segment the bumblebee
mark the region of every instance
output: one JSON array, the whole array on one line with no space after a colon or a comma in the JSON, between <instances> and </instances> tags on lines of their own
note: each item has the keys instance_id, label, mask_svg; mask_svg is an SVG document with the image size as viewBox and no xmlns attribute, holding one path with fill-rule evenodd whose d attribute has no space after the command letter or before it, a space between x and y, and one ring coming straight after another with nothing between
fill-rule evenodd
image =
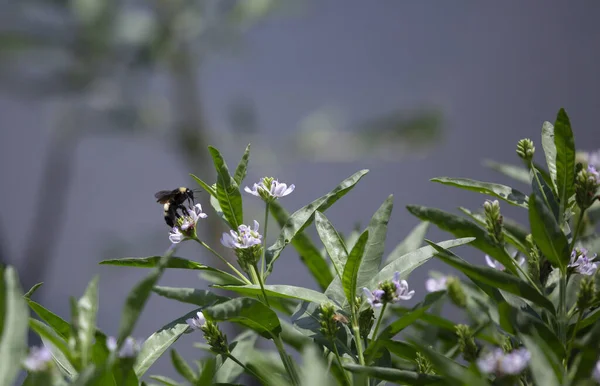
<instances>
[{"instance_id":1,"label":"bumblebee","mask_svg":"<svg viewBox=\"0 0 600 386\"><path fill-rule=\"evenodd\" d=\"M178 212L179 209L184 216L189 216L189 212L184 204L187 200L190 204L189 207L194 206L194 191L185 187L181 187L173 190L163 190L158 192L154 195L158 203L163 204L165 221L170 227L174 227L176 219L182 217Z\"/></svg>"}]
</instances>

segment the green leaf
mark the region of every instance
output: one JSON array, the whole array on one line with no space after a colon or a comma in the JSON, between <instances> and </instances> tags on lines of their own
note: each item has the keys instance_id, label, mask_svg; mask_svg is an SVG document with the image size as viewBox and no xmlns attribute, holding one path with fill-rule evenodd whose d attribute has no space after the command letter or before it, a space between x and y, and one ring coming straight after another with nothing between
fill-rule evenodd
<instances>
[{"instance_id":1,"label":"green leaf","mask_svg":"<svg viewBox=\"0 0 600 386\"><path fill-rule=\"evenodd\" d=\"M357 286L362 287L369 283L373 276L379 272L384 251L387 232L387 228L393 207L393 196L390 194L373 216L367 228L369 236L363 255L358 274Z\"/></svg>"},{"instance_id":2,"label":"green leaf","mask_svg":"<svg viewBox=\"0 0 600 386\"><path fill-rule=\"evenodd\" d=\"M560 209L553 192L551 188L547 182L543 179L540 173L539 169L531 169L532 179L532 187L533 195L537 196L551 211L556 219L558 220L559 216L559 211Z\"/></svg>"},{"instance_id":3,"label":"green leaf","mask_svg":"<svg viewBox=\"0 0 600 386\"><path fill-rule=\"evenodd\" d=\"M227 321L240 324L252 329L265 338L269 338L281 332L281 327L277 315L268 307L258 300L247 298L238 298L203 309L203 313L215 321Z\"/></svg>"},{"instance_id":4,"label":"green leaf","mask_svg":"<svg viewBox=\"0 0 600 386\"><path fill-rule=\"evenodd\" d=\"M153 288L153 292L163 297L176 300L185 303L197 305L201 307L205 307L224 302L231 299L229 297L221 296L210 291L191 288L163 287L161 286L157 286Z\"/></svg>"},{"instance_id":5,"label":"green leaf","mask_svg":"<svg viewBox=\"0 0 600 386\"><path fill-rule=\"evenodd\" d=\"M296 235L308 226L312 221L315 212L319 211L323 212L352 189L355 185L368 171L366 170L361 170L343 181L335 188L330 192L302 208L292 214L282 229L280 234L276 242L266 250L266 258L268 263L267 272L272 273L274 263L279 257L284 248L293 240Z\"/></svg>"},{"instance_id":6,"label":"green leaf","mask_svg":"<svg viewBox=\"0 0 600 386\"><path fill-rule=\"evenodd\" d=\"M389 280L393 277L395 272L399 272L400 279L407 279L410 273L415 269L423 264L436 254L435 249L429 246L425 246L398 258L386 266L370 280L369 284L367 287L372 289L376 287L378 283L385 280ZM474 241L475 239L470 237L460 239L443 241L438 244L446 248L451 248L467 244Z\"/></svg>"},{"instance_id":7,"label":"green leaf","mask_svg":"<svg viewBox=\"0 0 600 386\"><path fill-rule=\"evenodd\" d=\"M113 259L101 261L99 264L104 265L109 265L144 268L154 268L158 266L162 256L153 256L149 257L143 257L141 258L129 257L117 259ZM207 266L197 262L177 257L171 257L166 264L166 268L184 269L193 270L213 270L213 268Z\"/></svg>"},{"instance_id":8,"label":"green leaf","mask_svg":"<svg viewBox=\"0 0 600 386\"><path fill-rule=\"evenodd\" d=\"M562 107L558 113L554 126L554 142L556 149L556 174L558 199L560 207L559 217L559 221L563 221L565 217L565 213L568 207L569 200L575 193L574 183L575 179L575 147L573 134L569 118Z\"/></svg>"},{"instance_id":9,"label":"green leaf","mask_svg":"<svg viewBox=\"0 0 600 386\"><path fill-rule=\"evenodd\" d=\"M315 223L317 231L322 242L325 247L339 278L341 276L348 257L348 253L345 245L339 234L325 215L318 211L315 214Z\"/></svg>"},{"instance_id":10,"label":"green leaf","mask_svg":"<svg viewBox=\"0 0 600 386\"><path fill-rule=\"evenodd\" d=\"M242 157L237 167L234 175L234 179L238 186L241 185L242 182L246 176L247 172L247 167L249 159L250 153L250 144L248 144Z\"/></svg>"},{"instance_id":11,"label":"green leaf","mask_svg":"<svg viewBox=\"0 0 600 386\"><path fill-rule=\"evenodd\" d=\"M179 355L175 349L171 349L171 360L173 365L179 374L191 383L194 384L196 381L197 376L192 369L184 359Z\"/></svg>"},{"instance_id":12,"label":"green leaf","mask_svg":"<svg viewBox=\"0 0 600 386\"><path fill-rule=\"evenodd\" d=\"M448 250L437 244L427 241L438 253L435 255L441 260L464 273L468 277L473 280L481 282L531 301L540 306L555 314L555 310L552 302L545 297L536 289L529 284L518 277L495 269L481 266L474 266L463 260Z\"/></svg>"},{"instance_id":13,"label":"green leaf","mask_svg":"<svg viewBox=\"0 0 600 386\"><path fill-rule=\"evenodd\" d=\"M217 173L217 197L222 210L231 227L236 230L243 222L243 212L242 197L238 185L229 173L228 167L220 153L216 148L209 146L209 151L211 154Z\"/></svg>"},{"instance_id":14,"label":"green leaf","mask_svg":"<svg viewBox=\"0 0 600 386\"><path fill-rule=\"evenodd\" d=\"M416 372L384 367L367 366L363 366L356 364L344 364L344 368L352 372L352 373L361 374L374 378L396 383L410 385L426 385L440 382L441 378L435 375L420 374Z\"/></svg>"},{"instance_id":15,"label":"green leaf","mask_svg":"<svg viewBox=\"0 0 600 386\"><path fill-rule=\"evenodd\" d=\"M519 206L527 209L527 196L519 191L507 186L499 184L479 181L463 178L438 177L431 179L431 181L440 183L492 196L503 200L512 205Z\"/></svg>"},{"instance_id":16,"label":"green leaf","mask_svg":"<svg viewBox=\"0 0 600 386\"><path fill-rule=\"evenodd\" d=\"M141 313L154 287L167 267L171 259L171 255L174 253L175 249L170 249L159 261L152 273L138 283L130 292L126 299L121 318L118 337L118 349L120 349L125 339L130 336Z\"/></svg>"},{"instance_id":17,"label":"green leaf","mask_svg":"<svg viewBox=\"0 0 600 386\"><path fill-rule=\"evenodd\" d=\"M555 143L554 132L554 127L551 123L547 121L543 123L542 130L542 144L550 177L554 188L554 192L558 192L557 185L557 170L556 163L557 151Z\"/></svg>"},{"instance_id":18,"label":"green leaf","mask_svg":"<svg viewBox=\"0 0 600 386\"><path fill-rule=\"evenodd\" d=\"M416 343L412 343L432 364L437 373L445 378L445 383L453 385L483 386L489 384L483 379L478 377L474 374L470 372L464 367L447 357L424 345Z\"/></svg>"},{"instance_id":19,"label":"green leaf","mask_svg":"<svg viewBox=\"0 0 600 386\"><path fill-rule=\"evenodd\" d=\"M91 356L91 348L93 344L94 335L96 330L96 320L98 309L98 276L95 276L90 282L82 298L77 303L77 311L76 327L81 358L82 367L85 367L88 363Z\"/></svg>"},{"instance_id":20,"label":"green leaf","mask_svg":"<svg viewBox=\"0 0 600 386\"><path fill-rule=\"evenodd\" d=\"M215 189L210 185L205 182L193 174L189 174L206 192L210 194L211 197L217 197L217 193Z\"/></svg>"},{"instance_id":21,"label":"green leaf","mask_svg":"<svg viewBox=\"0 0 600 386\"><path fill-rule=\"evenodd\" d=\"M23 299L23 294L16 271L13 267L7 266L4 270L0 269L0 279L2 292L0 295L3 306L2 312L4 316L0 338L0 384L5 385L11 385L19 373L21 366L21 362L25 356L27 351L27 331L28 327L26 321L29 317L29 313L26 305Z\"/></svg>"},{"instance_id":22,"label":"green leaf","mask_svg":"<svg viewBox=\"0 0 600 386\"><path fill-rule=\"evenodd\" d=\"M417 249L422 246L429 226L429 222L422 221L415 227L412 230L401 243L397 245L394 249L388 256L386 260L385 265L387 265L404 255Z\"/></svg>"},{"instance_id":23,"label":"green leaf","mask_svg":"<svg viewBox=\"0 0 600 386\"><path fill-rule=\"evenodd\" d=\"M405 342L400 341L386 340L381 341L382 345L386 348L392 353L402 358L412 361L414 361L416 357L418 351L411 345ZM451 330L454 332L454 329Z\"/></svg>"},{"instance_id":24,"label":"green leaf","mask_svg":"<svg viewBox=\"0 0 600 386\"><path fill-rule=\"evenodd\" d=\"M30 308L47 324L63 339L68 340L71 333L71 325L59 316L55 314L39 304L27 298L27 302Z\"/></svg>"},{"instance_id":25,"label":"green leaf","mask_svg":"<svg viewBox=\"0 0 600 386\"><path fill-rule=\"evenodd\" d=\"M515 180L529 185L531 183L530 176L528 169L520 166L511 165L507 164L500 163L490 160L484 161L484 166L496 171Z\"/></svg>"},{"instance_id":26,"label":"green leaf","mask_svg":"<svg viewBox=\"0 0 600 386\"><path fill-rule=\"evenodd\" d=\"M531 337L524 335L520 335L520 338L531 355L529 366L530 367L534 382L539 385L550 386L560 386L561 384L556 371L562 371L553 366L551 361L547 355L551 355L551 350L544 350L537 344L544 342L539 339L535 340Z\"/></svg>"},{"instance_id":27,"label":"green leaf","mask_svg":"<svg viewBox=\"0 0 600 386\"><path fill-rule=\"evenodd\" d=\"M159 359L161 355L187 331L188 327L186 320L190 318L196 317L199 308L167 324L151 335L143 344L137 357L133 368L138 377L142 377L155 361Z\"/></svg>"},{"instance_id":28,"label":"green leaf","mask_svg":"<svg viewBox=\"0 0 600 386\"><path fill-rule=\"evenodd\" d=\"M28 292L23 295L25 299L26 298L29 299L37 290L38 289L43 285L43 282L42 282L35 284Z\"/></svg>"},{"instance_id":29,"label":"green leaf","mask_svg":"<svg viewBox=\"0 0 600 386\"><path fill-rule=\"evenodd\" d=\"M66 342L48 326L41 322L35 319L29 318L29 327L43 339L48 340L55 349L59 351L67 360L69 365L73 366L75 362L72 354ZM22 320L21 324L25 324Z\"/></svg>"},{"instance_id":30,"label":"green leaf","mask_svg":"<svg viewBox=\"0 0 600 386\"><path fill-rule=\"evenodd\" d=\"M255 343L257 339L257 335L251 331L244 331L235 338L234 342L235 347L231 350L231 354L236 358L241 361L253 354ZM243 368L233 361L229 359L225 359L224 363L217 371L214 382L219 383L229 383L233 382L244 372Z\"/></svg>"},{"instance_id":31,"label":"green leaf","mask_svg":"<svg viewBox=\"0 0 600 386\"><path fill-rule=\"evenodd\" d=\"M559 267L561 270L566 268L569 261L568 240L560 228L555 218L548 208L544 205L542 201L534 195L530 195L529 216L530 225L533 237L541 251L555 267Z\"/></svg>"},{"instance_id":32,"label":"green leaf","mask_svg":"<svg viewBox=\"0 0 600 386\"><path fill-rule=\"evenodd\" d=\"M302 355L303 359L303 365L301 371L301 386L330 385L332 384L332 379L329 375L328 367L324 360L320 349L315 345L309 345L304 348Z\"/></svg>"},{"instance_id":33,"label":"green leaf","mask_svg":"<svg viewBox=\"0 0 600 386\"><path fill-rule=\"evenodd\" d=\"M441 229L449 232L458 237L476 237L471 245L477 248L501 263L511 272L517 274L517 268L512 258L508 255L503 247L495 243L490 237L487 232L472 222L450 213L437 209L420 206L407 206L408 211L422 220L432 222Z\"/></svg>"},{"instance_id":34,"label":"green leaf","mask_svg":"<svg viewBox=\"0 0 600 386\"><path fill-rule=\"evenodd\" d=\"M330 301L323 293L306 288L284 285L264 285L265 291L268 297L294 299L312 302L319 304ZM245 295L256 296L260 296L262 293L260 285L228 286L218 286L217 284L216 288L218 288L233 291Z\"/></svg>"},{"instance_id":35,"label":"green leaf","mask_svg":"<svg viewBox=\"0 0 600 386\"><path fill-rule=\"evenodd\" d=\"M355 300L358 283L358 274L369 237L369 231L365 230L361 235L351 251L344 269L342 280L343 289L347 300L350 304L354 304Z\"/></svg>"},{"instance_id":36,"label":"green leaf","mask_svg":"<svg viewBox=\"0 0 600 386\"><path fill-rule=\"evenodd\" d=\"M298 232L293 238L291 242L294 247L299 254L302 261L307 267L321 288L325 290L333 278L327 262L319 250L308 236L303 232ZM287 211L276 201L269 204L270 212L281 227L285 226L290 217Z\"/></svg>"},{"instance_id":37,"label":"green leaf","mask_svg":"<svg viewBox=\"0 0 600 386\"><path fill-rule=\"evenodd\" d=\"M166 386L180 386L180 384L176 381L164 376L152 375L151 374L150 379L151 379L161 383L162 384Z\"/></svg>"}]
</instances>

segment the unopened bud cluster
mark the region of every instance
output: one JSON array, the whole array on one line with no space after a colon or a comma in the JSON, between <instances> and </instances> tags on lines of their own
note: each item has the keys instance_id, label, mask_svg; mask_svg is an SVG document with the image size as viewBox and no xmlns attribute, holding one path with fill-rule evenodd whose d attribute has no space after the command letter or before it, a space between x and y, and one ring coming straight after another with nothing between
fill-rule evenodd
<instances>
[{"instance_id":1,"label":"unopened bud cluster","mask_svg":"<svg viewBox=\"0 0 600 386\"><path fill-rule=\"evenodd\" d=\"M258 222L254 221L253 227L243 224L238 227L237 231L232 230L228 233L223 233L221 240L221 243L225 246L233 249L238 259L238 263L243 270L250 273L250 267L254 267L259 260L262 254L262 235L258 232L259 226Z\"/></svg>"},{"instance_id":2,"label":"unopened bud cluster","mask_svg":"<svg viewBox=\"0 0 600 386\"><path fill-rule=\"evenodd\" d=\"M535 152L535 148L532 140L527 138L526 139L522 139L518 142L516 151L519 157L523 159L524 161L529 162L532 160Z\"/></svg>"},{"instance_id":3,"label":"unopened bud cluster","mask_svg":"<svg viewBox=\"0 0 600 386\"><path fill-rule=\"evenodd\" d=\"M529 250L529 254L527 260L527 265L529 275L534 278L539 279L540 275L540 267L541 253L539 249L535 243L531 234L526 236L527 246Z\"/></svg>"},{"instance_id":4,"label":"unopened bud cluster","mask_svg":"<svg viewBox=\"0 0 600 386\"><path fill-rule=\"evenodd\" d=\"M459 349L462 354L464 359L469 362L476 360L478 352L478 349L474 339L473 333L468 325L459 324L455 326L456 334L458 337Z\"/></svg>"},{"instance_id":5,"label":"unopened bud cluster","mask_svg":"<svg viewBox=\"0 0 600 386\"><path fill-rule=\"evenodd\" d=\"M320 306L320 315L319 313L320 321L320 332L326 337L331 340L333 340L339 329L339 325L335 318L336 313L335 306L330 303L325 303Z\"/></svg>"},{"instance_id":6,"label":"unopened bud cluster","mask_svg":"<svg viewBox=\"0 0 600 386\"><path fill-rule=\"evenodd\" d=\"M577 300L577 307L580 312L583 312L584 310L592 305L596 298L596 289L595 280L593 276L588 276L581 280Z\"/></svg>"},{"instance_id":7,"label":"unopened bud cluster","mask_svg":"<svg viewBox=\"0 0 600 386\"><path fill-rule=\"evenodd\" d=\"M433 375L436 373L435 372L431 363L428 358L427 358L422 354L419 352L417 352L416 357L417 371L421 374L426 374Z\"/></svg>"},{"instance_id":8,"label":"unopened bud cluster","mask_svg":"<svg viewBox=\"0 0 600 386\"><path fill-rule=\"evenodd\" d=\"M576 176L575 184L576 202L581 211L589 208L598 197L596 193L600 185L600 174L593 165L591 165L586 168L579 171Z\"/></svg>"},{"instance_id":9,"label":"unopened bud cluster","mask_svg":"<svg viewBox=\"0 0 600 386\"><path fill-rule=\"evenodd\" d=\"M461 308L465 308L467 304L467 297L464 291L461 286L459 278L452 277L447 279L447 293L451 300L457 307Z\"/></svg>"},{"instance_id":10,"label":"unopened bud cluster","mask_svg":"<svg viewBox=\"0 0 600 386\"><path fill-rule=\"evenodd\" d=\"M229 349L226 335L219 330L218 325L214 322L205 318L204 314L198 311L196 316L186 320L186 322L192 330L200 330L202 331L207 342L213 352L217 354L222 354L224 355L229 354Z\"/></svg>"},{"instance_id":11,"label":"unopened bud cluster","mask_svg":"<svg viewBox=\"0 0 600 386\"><path fill-rule=\"evenodd\" d=\"M484 211L485 215L486 229L490 237L497 243L501 245L505 244L504 243L503 226L503 217L500 212L500 206L498 200L491 201L487 199L484 205Z\"/></svg>"}]
</instances>

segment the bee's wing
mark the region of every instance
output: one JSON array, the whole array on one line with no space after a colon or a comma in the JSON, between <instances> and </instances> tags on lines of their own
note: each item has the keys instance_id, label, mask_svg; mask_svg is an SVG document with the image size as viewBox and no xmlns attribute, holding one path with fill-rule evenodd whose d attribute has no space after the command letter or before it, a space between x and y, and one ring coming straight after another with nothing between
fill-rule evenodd
<instances>
[{"instance_id":1,"label":"bee's wing","mask_svg":"<svg viewBox=\"0 0 600 386\"><path fill-rule=\"evenodd\" d=\"M163 204L169 201L173 193L171 190L163 190L158 192L153 196L158 200L156 201L160 203Z\"/></svg>"}]
</instances>

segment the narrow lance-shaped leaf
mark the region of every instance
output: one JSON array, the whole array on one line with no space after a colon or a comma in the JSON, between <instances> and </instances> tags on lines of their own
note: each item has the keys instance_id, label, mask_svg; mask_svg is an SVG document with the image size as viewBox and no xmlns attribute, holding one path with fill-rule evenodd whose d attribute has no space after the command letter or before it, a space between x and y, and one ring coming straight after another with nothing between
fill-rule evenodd
<instances>
[{"instance_id":1,"label":"narrow lance-shaped leaf","mask_svg":"<svg viewBox=\"0 0 600 386\"><path fill-rule=\"evenodd\" d=\"M293 299L313 302L317 304L320 304L329 300L325 295L320 292L306 288L286 285L264 285L265 292L269 298L274 298ZM218 285L214 287L239 293L243 295L256 296L260 296L262 292L260 285L228 286L220 286Z\"/></svg>"},{"instance_id":2,"label":"narrow lance-shaped leaf","mask_svg":"<svg viewBox=\"0 0 600 386\"><path fill-rule=\"evenodd\" d=\"M14 268L9 266L3 270L0 268L0 276L1 286L3 290L0 296L2 297L3 309L0 309L4 316L0 338L0 384L5 385L11 385L18 374L27 349L27 324L26 322L29 317L29 313L23 297L23 293L19 283L17 274Z\"/></svg>"},{"instance_id":3,"label":"narrow lance-shaped leaf","mask_svg":"<svg viewBox=\"0 0 600 386\"><path fill-rule=\"evenodd\" d=\"M553 215L540 199L534 195L530 195L529 218L532 235L544 255L556 268L565 269L569 259L568 242L566 237L563 233Z\"/></svg>"},{"instance_id":4,"label":"narrow lance-shaped leaf","mask_svg":"<svg viewBox=\"0 0 600 386\"><path fill-rule=\"evenodd\" d=\"M330 284L333 278L327 262L309 236L304 232L298 232L293 238L291 242L293 246L299 254L302 261L306 266L323 291ZM284 227L288 221L290 217L289 213L276 200L269 205L270 213L276 220L280 227Z\"/></svg>"},{"instance_id":5,"label":"narrow lance-shaped leaf","mask_svg":"<svg viewBox=\"0 0 600 386\"><path fill-rule=\"evenodd\" d=\"M363 170L356 173L339 184L335 189L292 214L282 229L277 241L266 250L266 257L268 264L267 273L272 272L274 262L278 259L284 248L293 240L296 235L309 225L312 221L314 214L317 210L323 212L332 205L354 187L357 182L369 171Z\"/></svg>"},{"instance_id":6,"label":"narrow lance-shaped leaf","mask_svg":"<svg viewBox=\"0 0 600 386\"><path fill-rule=\"evenodd\" d=\"M422 220L433 222L441 229L449 232L458 237L474 237L476 238L471 244L504 265L512 273L517 274L517 269L513 260L506 252L504 248L493 241L487 233L487 232L472 222L455 215L438 209L419 206L407 206L408 211Z\"/></svg>"},{"instance_id":7,"label":"narrow lance-shaped leaf","mask_svg":"<svg viewBox=\"0 0 600 386\"><path fill-rule=\"evenodd\" d=\"M542 130L542 145L544 152L549 173L551 179L554 192L558 192L557 185L557 170L556 163L557 151L555 143L554 132L554 127L551 123L547 121L543 123Z\"/></svg>"},{"instance_id":8,"label":"narrow lance-shaped leaf","mask_svg":"<svg viewBox=\"0 0 600 386\"><path fill-rule=\"evenodd\" d=\"M66 342L60 337L49 327L43 323L33 318L29 318L29 327L43 339L48 340L56 350L60 351L68 361L70 366L74 366L75 362L73 355Z\"/></svg>"},{"instance_id":9,"label":"narrow lance-shaped leaf","mask_svg":"<svg viewBox=\"0 0 600 386\"><path fill-rule=\"evenodd\" d=\"M167 287L157 286L153 288L153 292L163 297L179 301L185 303L193 304L201 307L205 307L214 305L218 303L224 302L231 299L228 297L218 295L210 291L191 288Z\"/></svg>"},{"instance_id":10,"label":"narrow lance-shaped leaf","mask_svg":"<svg viewBox=\"0 0 600 386\"><path fill-rule=\"evenodd\" d=\"M190 382L191 384L195 384L197 380L197 376L189 365L174 348L171 351L171 360L174 367L180 375Z\"/></svg>"},{"instance_id":11,"label":"narrow lance-shaped leaf","mask_svg":"<svg viewBox=\"0 0 600 386\"><path fill-rule=\"evenodd\" d=\"M262 336L266 338L271 338L282 331L278 318L275 312L261 302L257 300L249 298L237 298L204 309L203 313L208 317L215 321L228 321L238 323L254 330Z\"/></svg>"},{"instance_id":12,"label":"narrow lance-shaped leaf","mask_svg":"<svg viewBox=\"0 0 600 386\"><path fill-rule=\"evenodd\" d=\"M239 225L243 224L243 212L242 197L238 185L229 173L228 167L220 153L216 148L209 146L209 151L211 154L217 173L217 197L224 214L232 228L237 229Z\"/></svg>"},{"instance_id":13,"label":"narrow lance-shaped leaf","mask_svg":"<svg viewBox=\"0 0 600 386\"><path fill-rule=\"evenodd\" d=\"M416 226L415 226L402 242L395 247L393 251L389 254L386 260L385 265L389 264L404 255L408 253L417 249L422 246L429 226L429 222L422 221Z\"/></svg>"},{"instance_id":14,"label":"narrow lance-shaped leaf","mask_svg":"<svg viewBox=\"0 0 600 386\"><path fill-rule=\"evenodd\" d=\"M532 180L532 188L533 194L531 195L536 195L551 211L558 221L560 208L558 203L550 186L547 181L543 179L539 169L535 168L531 170Z\"/></svg>"},{"instance_id":15,"label":"narrow lance-shaped leaf","mask_svg":"<svg viewBox=\"0 0 600 386\"><path fill-rule=\"evenodd\" d=\"M98 310L98 276L95 276L89 284L82 298L77 303L77 316L76 323L78 339L80 345L81 355L81 362L84 367L87 365L91 355L91 348L93 344L93 340L96 329L96 318Z\"/></svg>"},{"instance_id":16,"label":"narrow lance-shaped leaf","mask_svg":"<svg viewBox=\"0 0 600 386\"><path fill-rule=\"evenodd\" d=\"M527 196L519 191L510 187L501 184L478 181L464 178L459 178L440 177L431 179L431 181L440 183L492 196L500 199L512 205L519 206L527 209Z\"/></svg>"},{"instance_id":17,"label":"narrow lance-shaped leaf","mask_svg":"<svg viewBox=\"0 0 600 386\"><path fill-rule=\"evenodd\" d=\"M571 127L570 121L565 110L561 108L557 116L554 127L554 141L556 149L556 171L558 198L560 207L559 216L559 221L563 221L569 203L569 199L575 194L574 186L575 176L575 147L573 133Z\"/></svg>"},{"instance_id":18,"label":"narrow lance-shaped leaf","mask_svg":"<svg viewBox=\"0 0 600 386\"><path fill-rule=\"evenodd\" d=\"M323 213L317 211L315 214L315 225L320 238L324 245L338 275L341 278L342 273L348 257L348 253L345 245L341 237L331 223Z\"/></svg>"},{"instance_id":19,"label":"narrow lance-shaped leaf","mask_svg":"<svg viewBox=\"0 0 600 386\"><path fill-rule=\"evenodd\" d=\"M379 208L373 216L367 228L369 234L369 238L365 247L364 256L359 269L357 284L360 287L367 285L374 275L378 274L384 252L387 232L387 228L393 207L393 197L391 194Z\"/></svg>"},{"instance_id":20,"label":"narrow lance-shaped leaf","mask_svg":"<svg viewBox=\"0 0 600 386\"><path fill-rule=\"evenodd\" d=\"M217 195L216 191L213 187L202 180L198 177L193 174L189 174L202 188L203 189L213 197L217 197Z\"/></svg>"},{"instance_id":21,"label":"narrow lance-shaped leaf","mask_svg":"<svg viewBox=\"0 0 600 386\"><path fill-rule=\"evenodd\" d=\"M370 366L364 366L356 364L344 364L344 368L356 374L366 375L366 376L387 381L405 385L418 385L439 384L442 378L436 375L421 374L414 371L401 370L393 368Z\"/></svg>"},{"instance_id":22,"label":"narrow lance-shaped leaf","mask_svg":"<svg viewBox=\"0 0 600 386\"><path fill-rule=\"evenodd\" d=\"M490 268L481 266L475 266L465 261L446 249L432 242L427 241L430 245L436 249L438 258L454 268L458 269L471 279L508 292L531 301L541 307L545 308L549 311L554 314L555 310L552 302L543 295L535 288L528 283L516 276Z\"/></svg>"},{"instance_id":23,"label":"narrow lance-shaped leaf","mask_svg":"<svg viewBox=\"0 0 600 386\"><path fill-rule=\"evenodd\" d=\"M358 279L359 269L362 261L369 235L368 229L362 233L349 255L347 263L346 263L342 279L342 284L346 298L350 304L353 304L356 296L356 292L358 284Z\"/></svg>"},{"instance_id":24,"label":"narrow lance-shaped leaf","mask_svg":"<svg viewBox=\"0 0 600 386\"><path fill-rule=\"evenodd\" d=\"M35 284L32 288L23 295L23 297L28 299L43 285L43 281L39 283Z\"/></svg>"},{"instance_id":25,"label":"narrow lance-shaped leaf","mask_svg":"<svg viewBox=\"0 0 600 386\"><path fill-rule=\"evenodd\" d=\"M529 367L531 371L535 383L539 385L550 386L558 386L562 384L558 378L558 374L556 371L560 372L562 370L555 369L548 357L548 355L552 355L549 349L545 350L538 346L537 342L531 337L522 334L520 337L531 356ZM543 343L539 339L538 337L538 342Z\"/></svg>"},{"instance_id":26,"label":"narrow lance-shaped leaf","mask_svg":"<svg viewBox=\"0 0 600 386\"><path fill-rule=\"evenodd\" d=\"M257 339L257 335L252 331L245 331L234 338L235 346L231 352L233 356L242 361L254 354L254 345ZM244 372L243 368L233 361L229 359L225 359L223 365L219 367L215 375L215 382L220 383L229 383L233 382Z\"/></svg>"},{"instance_id":27,"label":"narrow lance-shaped leaf","mask_svg":"<svg viewBox=\"0 0 600 386\"><path fill-rule=\"evenodd\" d=\"M246 176L247 172L247 166L249 161L250 151L250 144L248 144L242 157L238 165L234 174L234 179L236 183L240 186Z\"/></svg>"}]
</instances>

